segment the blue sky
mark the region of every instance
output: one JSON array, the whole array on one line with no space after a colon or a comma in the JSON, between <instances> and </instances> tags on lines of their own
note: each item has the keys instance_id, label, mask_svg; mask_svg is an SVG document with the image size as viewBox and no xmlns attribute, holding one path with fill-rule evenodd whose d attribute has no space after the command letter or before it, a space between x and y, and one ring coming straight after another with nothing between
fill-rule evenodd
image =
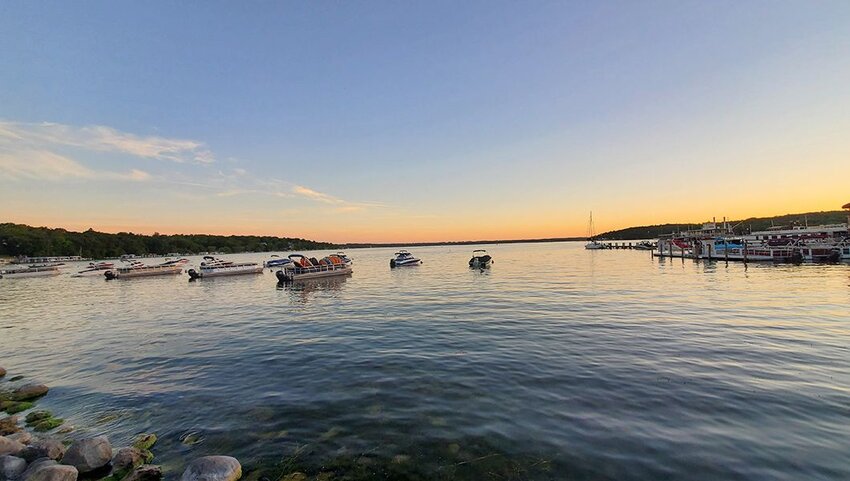
<instances>
[{"instance_id":1,"label":"blue sky","mask_svg":"<svg viewBox=\"0 0 850 481\"><path fill-rule=\"evenodd\" d=\"M401 241L582 235L590 209L602 230L644 222L697 221L712 216L744 216L836 208L850 199L847 187L850 160L850 2L482 2L3 2L0 10L0 219L43 225L151 232L271 233L337 240Z\"/></svg>"}]
</instances>

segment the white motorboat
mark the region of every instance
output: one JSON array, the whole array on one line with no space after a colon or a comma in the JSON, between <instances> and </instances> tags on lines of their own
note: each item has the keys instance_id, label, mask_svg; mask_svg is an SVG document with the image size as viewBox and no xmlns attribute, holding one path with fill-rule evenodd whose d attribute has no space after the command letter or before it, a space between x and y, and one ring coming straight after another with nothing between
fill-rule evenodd
<instances>
[{"instance_id":1,"label":"white motorboat","mask_svg":"<svg viewBox=\"0 0 850 481\"><path fill-rule=\"evenodd\" d=\"M270 258L264 262L264 267L269 268L280 268L292 262L292 260L287 258L282 258L274 253Z\"/></svg>"},{"instance_id":2,"label":"white motorboat","mask_svg":"<svg viewBox=\"0 0 850 481\"><path fill-rule=\"evenodd\" d=\"M591 211L588 229L588 238L589 242L585 245L585 249L594 250L604 249L607 247L602 243L595 239L594 227L592 213Z\"/></svg>"},{"instance_id":3,"label":"white motorboat","mask_svg":"<svg viewBox=\"0 0 850 481\"><path fill-rule=\"evenodd\" d=\"M263 272L263 266L256 263L238 263L215 258L211 256L205 256L198 269L188 269L188 275L192 279L238 275L251 274L258 274Z\"/></svg>"},{"instance_id":4,"label":"white motorboat","mask_svg":"<svg viewBox=\"0 0 850 481\"><path fill-rule=\"evenodd\" d=\"M32 265L25 267L14 268L0 271L0 278L5 278L9 279L18 278L23 278L46 277L55 276L61 274L60 267L64 264L43 264L41 265Z\"/></svg>"},{"instance_id":5,"label":"white motorboat","mask_svg":"<svg viewBox=\"0 0 850 481\"><path fill-rule=\"evenodd\" d=\"M93 263L89 263L88 267L71 275L71 277L79 278L80 277L92 277L103 276L106 271L114 268L114 264L107 262L100 262L96 263L92 262Z\"/></svg>"},{"instance_id":6,"label":"white motorboat","mask_svg":"<svg viewBox=\"0 0 850 481\"><path fill-rule=\"evenodd\" d=\"M396 257L390 260L390 267L393 268L398 267L419 265L423 262L414 256L406 250L401 250L395 254Z\"/></svg>"},{"instance_id":7,"label":"white motorboat","mask_svg":"<svg viewBox=\"0 0 850 481\"><path fill-rule=\"evenodd\" d=\"M287 257L293 261L286 265L275 273L279 282L288 282L300 280L338 276L351 274L353 271L351 264L346 262L345 259L337 254L330 255L320 260L315 258L308 258L300 254L293 254Z\"/></svg>"},{"instance_id":8,"label":"white motorboat","mask_svg":"<svg viewBox=\"0 0 850 481\"><path fill-rule=\"evenodd\" d=\"M469 266L473 268L478 268L482 269L490 267L491 263L493 262L492 257L488 254L486 250L478 249L473 251L472 257L469 261Z\"/></svg>"},{"instance_id":9,"label":"white motorboat","mask_svg":"<svg viewBox=\"0 0 850 481\"><path fill-rule=\"evenodd\" d=\"M183 270L183 266L188 263L188 259L178 259L164 262L160 264L152 265L147 265L137 260L132 260L126 261L129 265L105 271L104 274L107 280L118 279L129 279L133 278L181 274Z\"/></svg>"}]
</instances>

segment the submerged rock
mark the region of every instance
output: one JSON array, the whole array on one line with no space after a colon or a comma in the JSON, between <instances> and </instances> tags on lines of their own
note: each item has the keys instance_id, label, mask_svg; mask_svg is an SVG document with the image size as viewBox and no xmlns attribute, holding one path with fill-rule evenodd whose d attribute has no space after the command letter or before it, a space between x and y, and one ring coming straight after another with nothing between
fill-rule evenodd
<instances>
[{"instance_id":1,"label":"submerged rock","mask_svg":"<svg viewBox=\"0 0 850 481\"><path fill-rule=\"evenodd\" d=\"M2 367L0 367L0 378L4 377L7 373L6 369Z\"/></svg>"},{"instance_id":2,"label":"submerged rock","mask_svg":"<svg viewBox=\"0 0 850 481\"><path fill-rule=\"evenodd\" d=\"M118 450L118 451L112 460L113 470L119 472L130 470L145 463L147 459L146 452L136 447L125 447Z\"/></svg>"},{"instance_id":3,"label":"submerged rock","mask_svg":"<svg viewBox=\"0 0 850 481\"><path fill-rule=\"evenodd\" d=\"M150 450L157 441L157 436L153 433L145 433L137 436L134 440L132 446L138 449L143 450Z\"/></svg>"},{"instance_id":4,"label":"submerged rock","mask_svg":"<svg viewBox=\"0 0 850 481\"><path fill-rule=\"evenodd\" d=\"M25 401L21 402L10 401L5 404L4 410L10 414L16 414L34 407L34 402Z\"/></svg>"},{"instance_id":5,"label":"submerged rock","mask_svg":"<svg viewBox=\"0 0 850 481\"><path fill-rule=\"evenodd\" d=\"M34 411L27 414L25 421L28 424L34 424L40 421L48 419L53 417L51 412L46 410L37 410L39 411Z\"/></svg>"},{"instance_id":6,"label":"submerged rock","mask_svg":"<svg viewBox=\"0 0 850 481\"><path fill-rule=\"evenodd\" d=\"M64 420L60 418L49 418L42 421L37 422L33 427L34 430L38 432L44 432L49 431L58 427L64 423Z\"/></svg>"},{"instance_id":7,"label":"submerged rock","mask_svg":"<svg viewBox=\"0 0 850 481\"><path fill-rule=\"evenodd\" d=\"M143 465L136 468L129 474L120 481L160 481L162 478L162 470L160 466L150 465Z\"/></svg>"},{"instance_id":8,"label":"submerged rock","mask_svg":"<svg viewBox=\"0 0 850 481\"><path fill-rule=\"evenodd\" d=\"M305 481L307 480L307 476L305 473L301 472L293 472L281 478L281 481Z\"/></svg>"},{"instance_id":9,"label":"submerged rock","mask_svg":"<svg viewBox=\"0 0 850 481\"><path fill-rule=\"evenodd\" d=\"M27 384L20 387L13 391L11 397L15 401L26 401L36 399L45 395L46 395L49 389L46 385L40 384Z\"/></svg>"},{"instance_id":10,"label":"submerged rock","mask_svg":"<svg viewBox=\"0 0 850 481\"><path fill-rule=\"evenodd\" d=\"M207 456L196 459L189 464L181 477L181 481L235 481L241 478L242 472L241 465L235 458L227 456Z\"/></svg>"},{"instance_id":11,"label":"submerged rock","mask_svg":"<svg viewBox=\"0 0 850 481\"><path fill-rule=\"evenodd\" d=\"M107 465L112 460L112 448L106 436L97 436L97 437L82 439L74 442L68 449L63 458L63 464L72 465L81 473L91 472Z\"/></svg>"},{"instance_id":12,"label":"submerged rock","mask_svg":"<svg viewBox=\"0 0 850 481\"><path fill-rule=\"evenodd\" d=\"M21 452L25 447L22 443L9 439L4 436L0 436L0 455L10 455L15 456Z\"/></svg>"},{"instance_id":13,"label":"submerged rock","mask_svg":"<svg viewBox=\"0 0 850 481\"><path fill-rule=\"evenodd\" d=\"M0 458L0 480L8 480L16 478L24 472L26 468L26 461L21 458L9 455L2 455Z\"/></svg>"},{"instance_id":14,"label":"submerged rock","mask_svg":"<svg viewBox=\"0 0 850 481\"><path fill-rule=\"evenodd\" d=\"M28 462L32 462L40 458L46 458L58 461L58 460L62 459L66 451L65 445L59 441L52 439L44 439L24 448L18 455Z\"/></svg>"}]
</instances>

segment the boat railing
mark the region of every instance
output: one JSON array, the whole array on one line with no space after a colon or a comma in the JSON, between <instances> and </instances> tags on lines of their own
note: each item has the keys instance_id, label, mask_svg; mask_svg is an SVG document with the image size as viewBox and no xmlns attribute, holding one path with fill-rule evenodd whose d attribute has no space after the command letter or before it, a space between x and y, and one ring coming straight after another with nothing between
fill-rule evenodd
<instances>
[{"instance_id":1,"label":"boat railing","mask_svg":"<svg viewBox=\"0 0 850 481\"><path fill-rule=\"evenodd\" d=\"M346 269L348 267L344 264L327 264L323 265L306 267L297 265L291 268L287 267L288 270L292 270L296 274L313 273L330 271Z\"/></svg>"}]
</instances>

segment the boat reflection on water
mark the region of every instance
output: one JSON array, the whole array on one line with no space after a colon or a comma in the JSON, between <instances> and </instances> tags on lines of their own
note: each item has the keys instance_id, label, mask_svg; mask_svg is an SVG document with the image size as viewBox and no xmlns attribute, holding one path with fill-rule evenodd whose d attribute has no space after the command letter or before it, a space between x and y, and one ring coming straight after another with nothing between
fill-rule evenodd
<instances>
[{"instance_id":1,"label":"boat reflection on water","mask_svg":"<svg viewBox=\"0 0 850 481\"><path fill-rule=\"evenodd\" d=\"M348 280L349 276L338 276L325 278L299 280L286 282L278 282L276 288L282 291L284 290L290 292L292 299L298 302L305 303L311 300L314 295L321 292L337 292L341 291Z\"/></svg>"}]
</instances>

